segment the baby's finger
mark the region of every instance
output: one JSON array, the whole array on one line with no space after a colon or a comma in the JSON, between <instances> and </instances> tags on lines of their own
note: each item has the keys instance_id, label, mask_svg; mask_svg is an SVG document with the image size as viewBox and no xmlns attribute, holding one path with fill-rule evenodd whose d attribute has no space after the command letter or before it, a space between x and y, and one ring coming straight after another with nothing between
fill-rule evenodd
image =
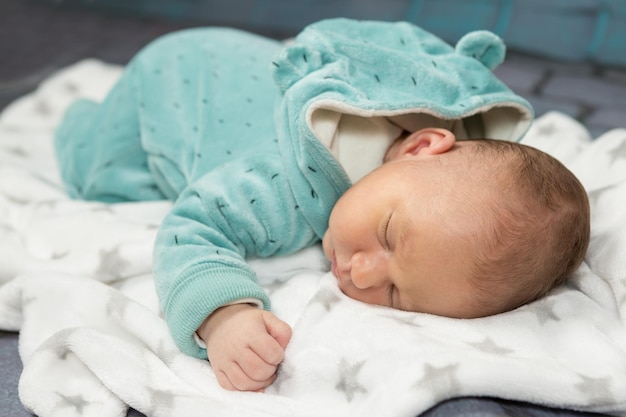
<instances>
[{"instance_id":1,"label":"baby's finger","mask_svg":"<svg viewBox=\"0 0 626 417\"><path fill-rule=\"evenodd\" d=\"M245 353L238 358L238 362L241 368L248 377L256 381L265 381L272 377L275 374L277 366L267 362L254 351L251 346Z\"/></svg>"},{"instance_id":2,"label":"baby's finger","mask_svg":"<svg viewBox=\"0 0 626 417\"><path fill-rule=\"evenodd\" d=\"M231 390L232 391L236 390L236 389L226 374L223 370L215 370L215 374L218 382L221 387L227 390Z\"/></svg>"},{"instance_id":3,"label":"baby's finger","mask_svg":"<svg viewBox=\"0 0 626 417\"><path fill-rule=\"evenodd\" d=\"M273 375L268 379L260 381L256 381L250 378L237 363L233 363L222 373L227 380L226 384L222 384L221 380L218 376L218 380L223 387L227 389L243 391L257 391L265 388L270 385L275 379L275 375Z\"/></svg>"},{"instance_id":4,"label":"baby's finger","mask_svg":"<svg viewBox=\"0 0 626 417\"><path fill-rule=\"evenodd\" d=\"M292 330L290 326L285 322L279 319L273 314L267 314L264 316L266 327L268 332L279 344L284 351L286 349L287 345L291 338L292 334Z\"/></svg>"},{"instance_id":5,"label":"baby's finger","mask_svg":"<svg viewBox=\"0 0 626 417\"><path fill-rule=\"evenodd\" d=\"M266 363L270 365L276 366L281 363L284 358L284 349L277 341L277 340L268 333L256 334L250 338L249 345L250 349L262 360Z\"/></svg>"}]
</instances>

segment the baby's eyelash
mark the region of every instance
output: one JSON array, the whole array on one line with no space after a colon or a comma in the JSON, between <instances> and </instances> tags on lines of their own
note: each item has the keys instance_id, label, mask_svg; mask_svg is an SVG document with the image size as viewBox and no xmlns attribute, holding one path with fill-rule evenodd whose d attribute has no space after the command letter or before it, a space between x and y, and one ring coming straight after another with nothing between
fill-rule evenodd
<instances>
[{"instance_id":1,"label":"baby's eyelash","mask_svg":"<svg viewBox=\"0 0 626 417\"><path fill-rule=\"evenodd\" d=\"M383 230L383 239L386 249L390 250L390 247L388 237L388 231L391 218L393 213L391 213L386 220Z\"/></svg>"}]
</instances>

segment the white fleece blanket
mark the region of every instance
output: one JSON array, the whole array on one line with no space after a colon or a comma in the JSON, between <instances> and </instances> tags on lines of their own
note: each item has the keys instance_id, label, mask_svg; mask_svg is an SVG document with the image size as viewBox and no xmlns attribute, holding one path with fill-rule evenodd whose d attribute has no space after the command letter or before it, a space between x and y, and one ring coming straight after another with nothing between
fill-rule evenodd
<instances>
[{"instance_id":1,"label":"white fleece blanket","mask_svg":"<svg viewBox=\"0 0 626 417\"><path fill-rule=\"evenodd\" d=\"M415 416L444 399L460 396L492 396L567 408L626 415L626 130L614 130L593 141L586 130L571 118L556 112L540 117L524 141L557 156L579 176L590 193L592 208L592 241L585 263L569 283L540 301L505 314L477 320L457 320L368 306L347 298L339 291L318 246L284 259L253 261L261 280L272 297L277 315L293 325L293 335L277 380L264 394L229 392L220 389L208 362L183 356L175 347L159 312L151 276L151 248L156 228L170 204L166 202L107 205L68 200L61 189L52 149L52 132L69 102L78 96L101 98L120 73L120 68L88 59L53 76L35 92L11 105L0 118L0 328L20 332L19 351L24 367L18 391L24 406L39 416L124 416L129 405L151 417L233 416L332 416Z\"/></svg>"}]
</instances>

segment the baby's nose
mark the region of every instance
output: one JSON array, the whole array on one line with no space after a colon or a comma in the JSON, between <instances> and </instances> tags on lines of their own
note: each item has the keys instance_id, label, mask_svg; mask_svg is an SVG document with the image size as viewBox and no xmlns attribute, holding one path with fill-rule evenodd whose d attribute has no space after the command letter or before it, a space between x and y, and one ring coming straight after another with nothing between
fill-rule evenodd
<instances>
[{"instance_id":1,"label":"baby's nose","mask_svg":"<svg viewBox=\"0 0 626 417\"><path fill-rule=\"evenodd\" d=\"M378 256L374 254L363 252L356 252L351 259L351 276L353 284L360 289L367 289L379 285L384 277L384 271L382 259Z\"/></svg>"}]
</instances>

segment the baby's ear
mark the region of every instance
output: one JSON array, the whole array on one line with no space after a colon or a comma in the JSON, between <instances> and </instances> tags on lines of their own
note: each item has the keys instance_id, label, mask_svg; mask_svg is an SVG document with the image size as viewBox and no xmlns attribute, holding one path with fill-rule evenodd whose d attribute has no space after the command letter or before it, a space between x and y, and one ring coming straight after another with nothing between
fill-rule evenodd
<instances>
[{"instance_id":1,"label":"baby's ear","mask_svg":"<svg viewBox=\"0 0 626 417\"><path fill-rule=\"evenodd\" d=\"M467 33L457 43L455 49L457 53L476 59L489 69L493 70L504 61L506 51L506 47L502 39L494 33L484 30Z\"/></svg>"},{"instance_id":2,"label":"baby's ear","mask_svg":"<svg viewBox=\"0 0 626 417\"><path fill-rule=\"evenodd\" d=\"M456 137L452 132L446 129L438 128L424 128L411 134L392 145L385 156L385 162L406 158L421 158L427 156L439 155L447 152L453 148L456 142Z\"/></svg>"},{"instance_id":3,"label":"baby's ear","mask_svg":"<svg viewBox=\"0 0 626 417\"><path fill-rule=\"evenodd\" d=\"M302 45L292 45L284 48L275 56L272 62L273 68L273 77L276 84L280 87L283 92L293 85L296 82L308 74L313 72L322 67L322 60L319 52Z\"/></svg>"}]
</instances>

